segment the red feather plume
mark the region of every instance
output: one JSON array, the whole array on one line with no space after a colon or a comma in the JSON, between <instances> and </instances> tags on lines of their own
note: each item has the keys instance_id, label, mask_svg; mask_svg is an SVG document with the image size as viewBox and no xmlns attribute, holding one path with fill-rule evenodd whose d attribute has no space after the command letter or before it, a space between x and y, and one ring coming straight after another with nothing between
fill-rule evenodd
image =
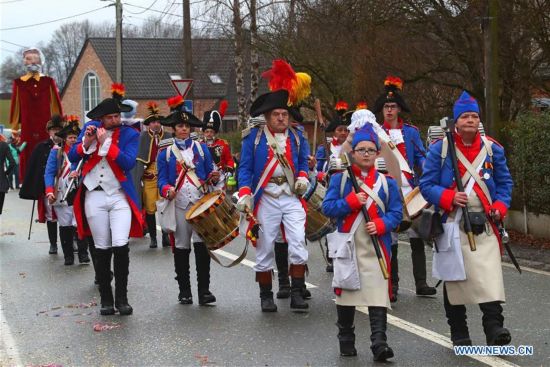
<instances>
[{"instance_id":1,"label":"red feather plume","mask_svg":"<svg viewBox=\"0 0 550 367\"><path fill-rule=\"evenodd\" d=\"M392 86L398 89L398 90L402 90L403 86L403 82L401 78L394 76L387 76L384 82L384 85L387 87L392 87Z\"/></svg>"},{"instance_id":2,"label":"red feather plume","mask_svg":"<svg viewBox=\"0 0 550 367\"><path fill-rule=\"evenodd\" d=\"M223 118L225 115L226 111L228 107L228 101L226 100L222 100L220 103L218 111L221 117Z\"/></svg>"},{"instance_id":3,"label":"red feather plume","mask_svg":"<svg viewBox=\"0 0 550 367\"><path fill-rule=\"evenodd\" d=\"M289 91L289 92L293 90L294 82L296 75L290 64L285 61L281 59L277 59L272 62L272 68L266 72L262 73L262 77L268 80L268 86L271 91L276 91L282 89Z\"/></svg>"},{"instance_id":4,"label":"red feather plume","mask_svg":"<svg viewBox=\"0 0 550 367\"><path fill-rule=\"evenodd\" d=\"M368 105L366 101L359 101L356 105L356 110L363 109L367 109L368 107Z\"/></svg>"},{"instance_id":5,"label":"red feather plume","mask_svg":"<svg viewBox=\"0 0 550 367\"><path fill-rule=\"evenodd\" d=\"M342 110L347 110L348 108L348 103L344 101L338 101L335 106L335 110L339 111Z\"/></svg>"},{"instance_id":6,"label":"red feather plume","mask_svg":"<svg viewBox=\"0 0 550 367\"><path fill-rule=\"evenodd\" d=\"M125 88L124 84L120 83L113 83L111 86L111 91L113 98L117 98L121 99L125 94Z\"/></svg>"},{"instance_id":7,"label":"red feather plume","mask_svg":"<svg viewBox=\"0 0 550 367\"><path fill-rule=\"evenodd\" d=\"M173 109L181 105L184 101L182 96L180 95L169 98L167 101L167 103L170 108Z\"/></svg>"}]
</instances>

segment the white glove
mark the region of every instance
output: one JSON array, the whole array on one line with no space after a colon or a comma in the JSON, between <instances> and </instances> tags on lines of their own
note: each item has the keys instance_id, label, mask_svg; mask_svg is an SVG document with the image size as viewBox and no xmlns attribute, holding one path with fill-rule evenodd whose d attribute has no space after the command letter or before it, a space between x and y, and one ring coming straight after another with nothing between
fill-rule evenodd
<instances>
[{"instance_id":1,"label":"white glove","mask_svg":"<svg viewBox=\"0 0 550 367\"><path fill-rule=\"evenodd\" d=\"M236 206L237 210L243 213L246 213L247 211L251 211L252 207L252 196L248 194L244 195L237 200Z\"/></svg>"},{"instance_id":2,"label":"white glove","mask_svg":"<svg viewBox=\"0 0 550 367\"><path fill-rule=\"evenodd\" d=\"M296 194L301 196L302 195L306 192L309 186L309 182L307 178L301 177L300 177L296 180L295 185L295 192Z\"/></svg>"}]
</instances>

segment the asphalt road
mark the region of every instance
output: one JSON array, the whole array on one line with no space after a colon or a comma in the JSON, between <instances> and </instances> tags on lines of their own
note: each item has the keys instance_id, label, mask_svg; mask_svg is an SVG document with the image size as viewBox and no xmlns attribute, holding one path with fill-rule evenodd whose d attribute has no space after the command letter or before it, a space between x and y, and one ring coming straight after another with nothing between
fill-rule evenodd
<instances>
[{"instance_id":1,"label":"asphalt road","mask_svg":"<svg viewBox=\"0 0 550 367\"><path fill-rule=\"evenodd\" d=\"M63 255L47 255L49 247L45 225L34 224L31 239L27 241L28 223L32 202L19 200L15 191L7 195L3 214L0 218L0 365L5 366L339 366L374 365L370 349L368 316L362 311L356 314L356 326L358 357L342 358L338 354L336 316L330 274L324 272L325 267L318 243L310 243L310 274L307 280L312 286L309 313L290 312L289 300L277 300L279 311L270 315L260 311L258 286L254 281L252 248L244 263L228 270L212 262L211 289L218 299L215 306L201 307L196 304L196 283L193 274L192 281L195 305L185 306L177 303L177 284L174 279L173 260L170 249L148 249L148 238L131 240L129 298L135 314L129 316L99 316L98 307L91 305L99 299L97 288L93 284L93 268L89 265L63 266ZM526 271L521 275L508 266L504 267L507 302L505 306L506 325L512 333L512 345L530 345L535 349L532 356L481 357L455 356L449 341L449 332L444 315L441 293L433 298L419 298L414 295L409 247L404 243L399 251L401 283L400 297L389 314L388 340L396 355L391 364L397 366L550 366L550 273ZM468 306L470 333L475 344L485 345L479 308ZM231 243L223 249L221 258L227 262L232 254L237 254L242 247L241 243ZM99 324L108 330L93 331Z\"/></svg>"}]
</instances>

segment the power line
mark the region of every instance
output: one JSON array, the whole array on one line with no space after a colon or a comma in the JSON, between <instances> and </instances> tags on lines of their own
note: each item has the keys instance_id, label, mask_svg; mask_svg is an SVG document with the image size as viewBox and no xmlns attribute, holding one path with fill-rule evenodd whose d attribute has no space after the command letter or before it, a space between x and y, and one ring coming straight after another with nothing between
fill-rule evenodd
<instances>
[{"instance_id":1,"label":"power line","mask_svg":"<svg viewBox=\"0 0 550 367\"><path fill-rule=\"evenodd\" d=\"M32 27L47 24L56 22L68 19L87 14L112 6L113 5L107 5L96 9L81 13L57 19L39 23L22 26L13 27L0 29L0 31L5 31L19 29Z\"/></svg>"},{"instance_id":2,"label":"power line","mask_svg":"<svg viewBox=\"0 0 550 367\"><path fill-rule=\"evenodd\" d=\"M5 40L0 40L2 42L3 42L13 45L25 48L27 48L30 46L26 46L15 43Z\"/></svg>"},{"instance_id":3,"label":"power line","mask_svg":"<svg viewBox=\"0 0 550 367\"><path fill-rule=\"evenodd\" d=\"M138 15L143 13L151 9L155 4L158 0L154 0L152 4L149 7L142 11L138 12L132 12L127 10L128 13Z\"/></svg>"},{"instance_id":4,"label":"power line","mask_svg":"<svg viewBox=\"0 0 550 367\"><path fill-rule=\"evenodd\" d=\"M179 14L170 13L165 11L162 11L154 9L148 9L151 11L156 12L162 14L170 15L182 18L183 16ZM128 3L124 3L124 5L143 9L147 9L147 8L140 6Z\"/></svg>"}]
</instances>

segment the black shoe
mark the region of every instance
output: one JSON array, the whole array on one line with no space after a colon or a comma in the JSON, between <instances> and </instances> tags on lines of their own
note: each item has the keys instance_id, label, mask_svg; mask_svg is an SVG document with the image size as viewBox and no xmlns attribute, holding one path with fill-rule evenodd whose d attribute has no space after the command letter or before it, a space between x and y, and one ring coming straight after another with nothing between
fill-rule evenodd
<instances>
[{"instance_id":1,"label":"black shoe","mask_svg":"<svg viewBox=\"0 0 550 367\"><path fill-rule=\"evenodd\" d=\"M344 327L338 323L336 324L339 329L338 335L340 355L346 357L357 356L357 351L355 347L355 339L354 328L353 326L349 327Z\"/></svg>"},{"instance_id":2,"label":"black shoe","mask_svg":"<svg viewBox=\"0 0 550 367\"><path fill-rule=\"evenodd\" d=\"M49 254L56 254L58 253L58 249L57 244L50 244Z\"/></svg>"},{"instance_id":3,"label":"black shoe","mask_svg":"<svg viewBox=\"0 0 550 367\"><path fill-rule=\"evenodd\" d=\"M493 330L491 334L486 338L487 342L487 345L492 346L502 346L510 344L511 340L511 335L508 329L504 328L505 327L500 327L500 328Z\"/></svg>"},{"instance_id":4,"label":"black shoe","mask_svg":"<svg viewBox=\"0 0 550 367\"><path fill-rule=\"evenodd\" d=\"M115 310L113 304L101 304L100 313L102 315L113 315L115 314Z\"/></svg>"},{"instance_id":5,"label":"black shoe","mask_svg":"<svg viewBox=\"0 0 550 367\"><path fill-rule=\"evenodd\" d=\"M262 298L261 301L261 308L262 312L275 312L277 311L277 307L272 297L270 298Z\"/></svg>"},{"instance_id":6,"label":"black shoe","mask_svg":"<svg viewBox=\"0 0 550 367\"><path fill-rule=\"evenodd\" d=\"M64 265L68 266L73 265L74 265L74 257L72 258L65 258L64 261Z\"/></svg>"},{"instance_id":7,"label":"black shoe","mask_svg":"<svg viewBox=\"0 0 550 367\"><path fill-rule=\"evenodd\" d=\"M189 257L191 250L187 249L174 248L174 264L176 275L175 279L178 281L179 292L178 299L179 304L193 304L190 281L189 264Z\"/></svg>"},{"instance_id":8,"label":"black shoe","mask_svg":"<svg viewBox=\"0 0 550 367\"><path fill-rule=\"evenodd\" d=\"M169 234L165 232L162 232L162 247L169 247L171 246L170 241Z\"/></svg>"},{"instance_id":9,"label":"black shoe","mask_svg":"<svg viewBox=\"0 0 550 367\"><path fill-rule=\"evenodd\" d=\"M178 296L178 301L180 304L187 305L193 304L193 300L191 295L187 295L180 292L180 293Z\"/></svg>"},{"instance_id":10,"label":"black shoe","mask_svg":"<svg viewBox=\"0 0 550 367\"><path fill-rule=\"evenodd\" d=\"M150 242L149 248L156 248L158 247L157 240L156 238L152 238L151 237Z\"/></svg>"},{"instance_id":11,"label":"black shoe","mask_svg":"<svg viewBox=\"0 0 550 367\"><path fill-rule=\"evenodd\" d=\"M385 361L390 358L394 357L394 353L392 349L393 348L390 348L386 342L380 342L382 343L375 344L371 346L371 350L373 354L373 357L374 361Z\"/></svg>"},{"instance_id":12,"label":"black shoe","mask_svg":"<svg viewBox=\"0 0 550 367\"><path fill-rule=\"evenodd\" d=\"M216 298L210 291L206 291L201 294L199 294L199 305L204 305L216 302Z\"/></svg>"},{"instance_id":13,"label":"black shoe","mask_svg":"<svg viewBox=\"0 0 550 367\"><path fill-rule=\"evenodd\" d=\"M59 226L59 234L62 248L64 256L64 265L73 265L74 263L73 241L74 231L74 227L70 226Z\"/></svg>"},{"instance_id":14,"label":"black shoe","mask_svg":"<svg viewBox=\"0 0 550 367\"><path fill-rule=\"evenodd\" d=\"M504 322L503 309L499 301L492 302L482 303L479 306L483 314L482 318L482 322L486 338L487 345L498 345L496 346L506 345L511 342L511 335L508 329L503 327Z\"/></svg>"},{"instance_id":15,"label":"black shoe","mask_svg":"<svg viewBox=\"0 0 550 367\"><path fill-rule=\"evenodd\" d=\"M311 299L312 296L310 291L305 287L302 290L302 297L305 299Z\"/></svg>"},{"instance_id":16,"label":"black shoe","mask_svg":"<svg viewBox=\"0 0 550 367\"><path fill-rule=\"evenodd\" d=\"M85 239L83 240L77 239L78 253L78 255L79 263L84 264L82 263L86 264L91 262L91 260L88 254L88 244L86 240Z\"/></svg>"},{"instance_id":17,"label":"black shoe","mask_svg":"<svg viewBox=\"0 0 550 367\"><path fill-rule=\"evenodd\" d=\"M428 286L425 282L422 284L420 284L416 286L416 295L421 296L431 296L436 294L437 292L436 288L434 287L432 287Z\"/></svg>"},{"instance_id":18,"label":"black shoe","mask_svg":"<svg viewBox=\"0 0 550 367\"><path fill-rule=\"evenodd\" d=\"M271 280L272 275L270 270L266 272L256 272L256 280L259 284L260 290L261 308L262 312L277 312L277 307L273 299L272 285Z\"/></svg>"},{"instance_id":19,"label":"black shoe","mask_svg":"<svg viewBox=\"0 0 550 367\"><path fill-rule=\"evenodd\" d=\"M276 298L279 299L287 299L290 297L291 293L291 289L290 284L289 285L279 286L279 289L276 295Z\"/></svg>"},{"instance_id":20,"label":"black shoe","mask_svg":"<svg viewBox=\"0 0 550 367\"><path fill-rule=\"evenodd\" d=\"M303 295L303 290L305 282L305 278L292 278L291 299L290 307L293 309L304 310L309 308L308 302L305 302Z\"/></svg>"},{"instance_id":21,"label":"black shoe","mask_svg":"<svg viewBox=\"0 0 550 367\"><path fill-rule=\"evenodd\" d=\"M115 306L118 311L120 315L131 315L133 312L133 308L128 304L127 300L123 300L119 303L115 303Z\"/></svg>"}]
</instances>

